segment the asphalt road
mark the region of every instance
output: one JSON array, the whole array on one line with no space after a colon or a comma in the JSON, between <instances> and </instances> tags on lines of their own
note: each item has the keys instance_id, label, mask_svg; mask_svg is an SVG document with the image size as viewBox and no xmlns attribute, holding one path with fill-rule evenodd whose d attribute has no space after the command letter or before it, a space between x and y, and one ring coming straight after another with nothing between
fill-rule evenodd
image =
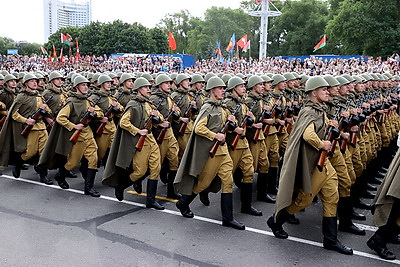
<instances>
[{"instance_id":1,"label":"asphalt road","mask_svg":"<svg viewBox=\"0 0 400 267\"><path fill-rule=\"evenodd\" d=\"M353 248L355 256L342 255L322 248L321 216L322 212L321 204L317 203L296 215L301 221L300 225L284 225L290 236L287 240L276 239L266 224L266 220L273 212L273 205L255 201L253 205L265 213L261 218L240 213L239 192L235 187L234 194L234 214L236 219L246 225L246 231L241 231L221 226L220 201L220 194L210 194L211 205L205 208L198 198L193 201L191 208L196 218L190 219L182 217L173 202L163 199L158 200L167 207L163 212L144 208L145 196L129 192L125 194L125 199L122 203L115 199L113 189L100 185L102 170L98 173L95 188L102 193L102 198L94 198L83 195L83 179L79 176L74 179L67 179L72 189L64 190L55 185L48 186L38 182L38 176L31 165L28 171L23 171L19 179L12 178L11 169L7 168L0 177L0 266L7 266L295 266L388 266L392 264L400 264L400 261L383 261L367 247L366 242L375 229L371 224L371 214L367 211L358 210L367 216L367 222L359 222L367 231L367 236L358 236L339 232L339 239L345 244ZM389 244L388 246L400 259L400 246ZM166 186L159 183L158 196L166 196ZM50 170L49 177L53 177L55 172Z\"/></svg>"}]
</instances>

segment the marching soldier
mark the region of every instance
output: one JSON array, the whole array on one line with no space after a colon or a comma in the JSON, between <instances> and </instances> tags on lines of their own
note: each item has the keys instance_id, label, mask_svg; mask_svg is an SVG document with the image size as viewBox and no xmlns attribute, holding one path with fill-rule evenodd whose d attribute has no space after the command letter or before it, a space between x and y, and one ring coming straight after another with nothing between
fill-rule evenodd
<instances>
[{"instance_id":1,"label":"marching soldier","mask_svg":"<svg viewBox=\"0 0 400 267\"><path fill-rule=\"evenodd\" d=\"M134 82L134 76L131 74L127 73L123 73L119 79L120 85L119 93L118 91L114 96L114 97L119 98L119 102L124 108L130 100ZM120 96L117 94L121 94L121 96Z\"/></svg>"},{"instance_id":2,"label":"marching soldier","mask_svg":"<svg viewBox=\"0 0 400 267\"><path fill-rule=\"evenodd\" d=\"M277 238L287 238L288 234L283 229L283 225L289 217L289 215L298 212L311 204L313 199L316 194L320 194L323 206L323 222L322 226L324 238L323 245L325 249L332 250L348 255L353 254L353 250L341 244L337 237L337 223L336 212L338 200L338 180L334 169L327 158L321 172L316 167L316 163L320 155L319 150L331 150L331 141L322 140L325 133L328 123L323 105L329 98L329 93L327 87L329 84L321 77L312 77L307 81L305 91L308 95L309 99L301 110L297 121L292 131L284 158L276 204L275 214L268 219L267 223ZM337 127L337 122L332 121L330 126Z\"/></svg>"},{"instance_id":3,"label":"marching soldier","mask_svg":"<svg viewBox=\"0 0 400 267\"><path fill-rule=\"evenodd\" d=\"M233 163L226 144L224 144L226 130L234 130L235 126L235 118L224 109L221 102L224 97L224 92L225 84L219 77L213 77L208 80L206 89L210 94L210 98L204 103L194 124L194 129L190 137L186 148L174 183L176 191L183 195L176 204L182 215L187 218L193 218L194 214L190 209L189 205L198 194L211 186L210 190L217 192L220 188L216 183L212 183L217 176L222 188L221 201L221 208L223 225L235 228L243 231L246 227L233 218L233 203L232 192L233 180L232 175Z\"/></svg>"},{"instance_id":4,"label":"marching soldier","mask_svg":"<svg viewBox=\"0 0 400 267\"><path fill-rule=\"evenodd\" d=\"M151 129L153 124L161 123L160 114L149 100L151 93L150 86L152 85L144 78L139 77L134 83L133 89L134 91L131 101L129 101L120 120L120 127L118 127L112 146L103 177L102 183L109 186L115 187L115 194L118 200L122 201L125 189L140 179L144 179L147 175L146 173L149 168L149 178L147 182L147 194L146 207L161 210L165 208L155 200L160 169L160 155L159 148L153 135Z\"/></svg>"},{"instance_id":5,"label":"marching soldier","mask_svg":"<svg viewBox=\"0 0 400 267\"><path fill-rule=\"evenodd\" d=\"M13 104L10 108L6 120L0 133L0 138L2 146L0 162L0 166L6 166L11 162L15 163L12 172L14 177L19 178L23 162L31 159L36 164L38 159L34 157L40 156L42 152L48 137L45 124L42 117L52 112L38 94L36 90L37 86L37 77L33 74L29 73L24 76L23 81L24 87L15 99ZM35 170L40 176L40 182L48 184L54 184L47 176L47 170L39 167L35 164ZM8 82L14 79L11 78ZM10 84L14 84L12 81Z\"/></svg>"}]
</instances>

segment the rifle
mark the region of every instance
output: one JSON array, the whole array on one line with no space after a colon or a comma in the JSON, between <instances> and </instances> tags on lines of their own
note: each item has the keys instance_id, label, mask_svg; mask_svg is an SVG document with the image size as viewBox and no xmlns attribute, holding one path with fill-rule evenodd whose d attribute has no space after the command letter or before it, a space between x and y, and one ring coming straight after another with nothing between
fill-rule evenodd
<instances>
[{"instance_id":1,"label":"rifle","mask_svg":"<svg viewBox=\"0 0 400 267\"><path fill-rule=\"evenodd\" d=\"M143 128L148 130L153 126L153 122L154 124L158 124L161 122L159 117L151 115L146 121ZM141 135L135 147L139 152L142 150L145 140L147 135ZM163 101L165 99L161 98L155 109L156 110L157 110Z\"/></svg>"},{"instance_id":2,"label":"rifle","mask_svg":"<svg viewBox=\"0 0 400 267\"><path fill-rule=\"evenodd\" d=\"M165 119L166 122L167 120L170 124L171 123L173 118L176 120L177 119L181 116L176 112L171 109L170 113L168 115ZM165 137L165 135L168 129L168 127L163 127L158 136L156 140L158 142L156 143L162 144L163 141ZM182 95L178 100L175 105L178 106L181 102L183 100L184 94L182 94ZM168 105L168 100L167 103Z\"/></svg>"},{"instance_id":3,"label":"rifle","mask_svg":"<svg viewBox=\"0 0 400 267\"><path fill-rule=\"evenodd\" d=\"M241 128L245 128L247 124L251 125L252 123L253 125L254 121L251 117L246 114L242 121L241 122L239 126ZM236 133L236 135L234 139L231 144L231 147L233 150L237 148L236 147L241 136L240 134ZM250 107L249 111L252 112L252 111L255 107L258 101L259 100L254 100L251 107Z\"/></svg>"},{"instance_id":4,"label":"rifle","mask_svg":"<svg viewBox=\"0 0 400 267\"><path fill-rule=\"evenodd\" d=\"M107 109L105 113L104 117L111 118L109 117L113 114L111 113L116 113L120 112L119 108L112 105L110 105ZM107 122L101 122L101 123L96 131L96 135L99 137L102 136L103 133ZM118 97L115 99L117 103L122 95L122 93L119 93Z\"/></svg>"},{"instance_id":5,"label":"rifle","mask_svg":"<svg viewBox=\"0 0 400 267\"><path fill-rule=\"evenodd\" d=\"M35 121L39 119L40 116L44 116L47 115L47 111L41 108L39 108L28 118L34 119ZM26 138L27 138L32 129L34 125L27 125L23 130L21 133L22 136ZM46 104L53 98L53 95L52 95L43 103Z\"/></svg>"},{"instance_id":6,"label":"rifle","mask_svg":"<svg viewBox=\"0 0 400 267\"><path fill-rule=\"evenodd\" d=\"M327 131L325 135L324 140L330 141L331 142L335 140L340 134L340 131L336 128L332 126L330 126ZM326 158L328 154L328 150L322 150L319 158L317 163L317 167L320 172L322 172L325 162ZM333 120L336 120L340 112L341 108L337 106ZM332 151L332 150L333 149L329 150Z\"/></svg>"},{"instance_id":7,"label":"rifle","mask_svg":"<svg viewBox=\"0 0 400 267\"><path fill-rule=\"evenodd\" d=\"M193 112L197 112L198 108L197 106L191 105L190 105L184 113L183 116L185 118L190 118ZM182 122L179 131L179 133L182 137L184 134L188 123ZM199 90L197 91L196 91L195 95L192 101L196 101L198 96L200 95L201 91Z\"/></svg>"},{"instance_id":8,"label":"rifle","mask_svg":"<svg viewBox=\"0 0 400 267\"><path fill-rule=\"evenodd\" d=\"M96 114L88 111L86 111L83 116L82 116L78 122L78 124L87 124L90 119L96 117ZM82 132L82 129L79 130L77 129L70 138L69 141L73 143L74 144L76 144L77 141L81 132ZM97 105L101 98L99 97L92 105L91 107L95 107Z\"/></svg>"},{"instance_id":9,"label":"rifle","mask_svg":"<svg viewBox=\"0 0 400 267\"><path fill-rule=\"evenodd\" d=\"M218 132L224 134L230 129L234 130L236 127L236 123L235 123L231 121L227 120L225 124L221 130ZM213 158L215 155L219 146L221 145L222 141L220 141L216 140L209 152L211 158ZM241 106L239 103L235 108L234 113L233 111L232 115L235 116Z\"/></svg>"},{"instance_id":10,"label":"rifle","mask_svg":"<svg viewBox=\"0 0 400 267\"><path fill-rule=\"evenodd\" d=\"M265 117L266 119L270 118L274 118L279 114L282 112L282 108L276 104L276 102L280 102L282 97L283 97L283 91L282 91L279 96L277 100L274 105L270 111L266 111ZM264 135L268 135L271 124L270 126L269 124L264 127Z\"/></svg>"},{"instance_id":11,"label":"rifle","mask_svg":"<svg viewBox=\"0 0 400 267\"><path fill-rule=\"evenodd\" d=\"M339 126L338 125L339 131L349 132L348 131L348 127L350 123L348 119L344 117L341 117L338 122ZM347 143L347 139L341 139L340 150L342 153L343 154L344 154L346 149ZM348 99L346 103L346 105L344 109L346 111L348 111L350 104L350 99ZM334 140L334 144L336 145L336 140ZM333 152L332 153L333 155Z\"/></svg>"},{"instance_id":12,"label":"rifle","mask_svg":"<svg viewBox=\"0 0 400 267\"><path fill-rule=\"evenodd\" d=\"M284 119L291 117L293 113L293 108L288 106L287 103L284 111L281 117L282 120L286 120ZM286 124L286 122L285 121L285 125L279 125L278 130L278 134L281 134ZM290 128L286 130L289 132L289 129L291 132L291 126ZM286 102L290 102L292 101L288 101Z\"/></svg>"}]
</instances>

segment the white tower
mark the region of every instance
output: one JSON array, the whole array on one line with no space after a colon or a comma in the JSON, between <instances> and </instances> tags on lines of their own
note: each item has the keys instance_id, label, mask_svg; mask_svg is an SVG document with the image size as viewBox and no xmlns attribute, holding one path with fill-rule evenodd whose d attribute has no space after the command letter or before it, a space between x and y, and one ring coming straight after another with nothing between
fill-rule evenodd
<instances>
[{"instance_id":1,"label":"white tower","mask_svg":"<svg viewBox=\"0 0 400 267\"><path fill-rule=\"evenodd\" d=\"M256 10L248 12L249 15L254 16L261 17L260 32L260 40L259 59L264 58L266 57L267 53L268 21L268 17L280 16L282 14L270 0L254 0L258 3L260 3ZM270 3L274 10L270 10L270 9L269 5ZM261 11L260 9L261 6Z\"/></svg>"}]
</instances>

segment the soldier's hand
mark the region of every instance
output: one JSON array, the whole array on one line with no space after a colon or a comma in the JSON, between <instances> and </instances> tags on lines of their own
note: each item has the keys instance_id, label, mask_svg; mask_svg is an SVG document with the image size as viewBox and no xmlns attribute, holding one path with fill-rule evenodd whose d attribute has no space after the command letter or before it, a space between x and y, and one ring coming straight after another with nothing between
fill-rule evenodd
<instances>
[{"instance_id":1,"label":"soldier's hand","mask_svg":"<svg viewBox=\"0 0 400 267\"><path fill-rule=\"evenodd\" d=\"M151 115L154 116L158 116L158 114L157 110L152 110Z\"/></svg>"},{"instance_id":2,"label":"soldier's hand","mask_svg":"<svg viewBox=\"0 0 400 267\"><path fill-rule=\"evenodd\" d=\"M330 150L332 146L331 142L330 141L322 140L323 145L322 148L324 150Z\"/></svg>"},{"instance_id":3,"label":"soldier's hand","mask_svg":"<svg viewBox=\"0 0 400 267\"><path fill-rule=\"evenodd\" d=\"M28 125L34 125L36 121L34 119L30 118L29 118L24 122Z\"/></svg>"},{"instance_id":4,"label":"soldier's hand","mask_svg":"<svg viewBox=\"0 0 400 267\"><path fill-rule=\"evenodd\" d=\"M298 101L293 101L293 105L296 105L294 106L298 105Z\"/></svg>"},{"instance_id":5,"label":"soldier's hand","mask_svg":"<svg viewBox=\"0 0 400 267\"><path fill-rule=\"evenodd\" d=\"M352 126L350 130L352 132L358 132L359 128L358 126Z\"/></svg>"},{"instance_id":6,"label":"soldier's hand","mask_svg":"<svg viewBox=\"0 0 400 267\"><path fill-rule=\"evenodd\" d=\"M283 120L278 120L278 123L283 126L285 126L285 121Z\"/></svg>"},{"instance_id":7,"label":"soldier's hand","mask_svg":"<svg viewBox=\"0 0 400 267\"><path fill-rule=\"evenodd\" d=\"M286 118L285 121L290 124L292 124L293 120L292 122L292 118Z\"/></svg>"},{"instance_id":8,"label":"soldier's hand","mask_svg":"<svg viewBox=\"0 0 400 267\"><path fill-rule=\"evenodd\" d=\"M95 111L94 107L89 107L88 110L91 114L92 113Z\"/></svg>"},{"instance_id":9,"label":"soldier's hand","mask_svg":"<svg viewBox=\"0 0 400 267\"><path fill-rule=\"evenodd\" d=\"M110 104L115 107L118 105L118 102L114 101Z\"/></svg>"},{"instance_id":10,"label":"soldier's hand","mask_svg":"<svg viewBox=\"0 0 400 267\"><path fill-rule=\"evenodd\" d=\"M253 124L253 127L257 129L261 129L262 127L262 123L260 122L261 123L257 123Z\"/></svg>"},{"instance_id":11,"label":"soldier's hand","mask_svg":"<svg viewBox=\"0 0 400 267\"><path fill-rule=\"evenodd\" d=\"M275 105L280 106L281 105L281 101L277 100L275 103Z\"/></svg>"},{"instance_id":12,"label":"soldier's hand","mask_svg":"<svg viewBox=\"0 0 400 267\"><path fill-rule=\"evenodd\" d=\"M223 142L225 139L225 135L221 133L217 133L215 136L215 139L218 141Z\"/></svg>"},{"instance_id":13,"label":"soldier's hand","mask_svg":"<svg viewBox=\"0 0 400 267\"><path fill-rule=\"evenodd\" d=\"M181 121L187 124L189 122L189 118L181 117Z\"/></svg>"},{"instance_id":14,"label":"soldier's hand","mask_svg":"<svg viewBox=\"0 0 400 267\"><path fill-rule=\"evenodd\" d=\"M235 122L236 120L235 116L231 115L230 116L229 114L227 119L230 121Z\"/></svg>"},{"instance_id":15,"label":"soldier's hand","mask_svg":"<svg viewBox=\"0 0 400 267\"><path fill-rule=\"evenodd\" d=\"M138 131L138 132L141 136L146 135L148 134L148 130L146 129L142 129Z\"/></svg>"},{"instance_id":16,"label":"soldier's hand","mask_svg":"<svg viewBox=\"0 0 400 267\"><path fill-rule=\"evenodd\" d=\"M264 119L263 122L267 124L272 125L274 123L274 119L270 118L268 119Z\"/></svg>"},{"instance_id":17,"label":"soldier's hand","mask_svg":"<svg viewBox=\"0 0 400 267\"><path fill-rule=\"evenodd\" d=\"M271 110L271 107L267 105L264 105L263 109L268 111Z\"/></svg>"},{"instance_id":18,"label":"soldier's hand","mask_svg":"<svg viewBox=\"0 0 400 267\"><path fill-rule=\"evenodd\" d=\"M102 123L108 122L108 117L103 117L101 120Z\"/></svg>"},{"instance_id":19,"label":"soldier's hand","mask_svg":"<svg viewBox=\"0 0 400 267\"><path fill-rule=\"evenodd\" d=\"M242 135L244 131L244 129L240 127L236 127L238 128L235 128L234 132L235 132L240 135Z\"/></svg>"},{"instance_id":20,"label":"soldier's hand","mask_svg":"<svg viewBox=\"0 0 400 267\"><path fill-rule=\"evenodd\" d=\"M189 103L193 106L196 106L196 101L193 100Z\"/></svg>"},{"instance_id":21,"label":"soldier's hand","mask_svg":"<svg viewBox=\"0 0 400 267\"><path fill-rule=\"evenodd\" d=\"M54 125L54 120L53 120L50 118L46 117L46 120L51 127L55 126Z\"/></svg>"},{"instance_id":22,"label":"soldier's hand","mask_svg":"<svg viewBox=\"0 0 400 267\"><path fill-rule=\"evenodd\" d=\"M172 110L173 111L177 112L179 109L176 105L173 105Z\"/></svg>"},{"instance_id":23,"label":"soldier's hand","mask_svg":"<svg viewBox=\"0 0 400 267\"><path fill-rule=\"evenodd\" d=\"M43 110L49 109L48 108L47 104L44 103L40 105L40 108Z\"/></svg>"},{"instance_id":24,"label":"soldier's hand","mask_svg":"<svg viewBox=\"0 0 400 267\"><path fill-rule=\"evenodd\" d=\"M248 116L254 118L254 116L252 112L250 111L249 111L245 114Z\"/></svg>"},{"instance_id":25,"label":"soldier's hand","mask_svg":"<svg viewBox=\"0 0 400 267\"><path fill-rule=\"evenodd\" d=\"M170 123L168 121L164 121L159 125L164 128L165 128L169 127Z\"/></svg>"},{"instance_id":26,"label":"soldier's hand","mask_svg":"<svg viewBox=\"0 0 400 267\"><path fill-rule=\"evenodd\" d=\"M337 128L338 128L338 121L334 120L330 120L329 123L329 125L334 127Z\"/></svg>"},{"instance_id":27,"label":"soldier's hand","mask_svg":"<svg viewBox=\"0 0 400 267\"><path fill-rule=\"evenodd\" d=\"M81 124L76 124L74 127L74 129L78 130L82 130L84 126L84 125L80 123Z\"/></svg>"},{"instance_id":28,"label":"soldier's hand","mask_svg":"<svg viewBox=\"0 0 400 267\"><path fill-rule=\"evenodd\" d=\"M349 140L350 136L351 135L347 132L343 132L342 134L341 132L341 137L346 140Z\"/></svg>"}]
</instances>

